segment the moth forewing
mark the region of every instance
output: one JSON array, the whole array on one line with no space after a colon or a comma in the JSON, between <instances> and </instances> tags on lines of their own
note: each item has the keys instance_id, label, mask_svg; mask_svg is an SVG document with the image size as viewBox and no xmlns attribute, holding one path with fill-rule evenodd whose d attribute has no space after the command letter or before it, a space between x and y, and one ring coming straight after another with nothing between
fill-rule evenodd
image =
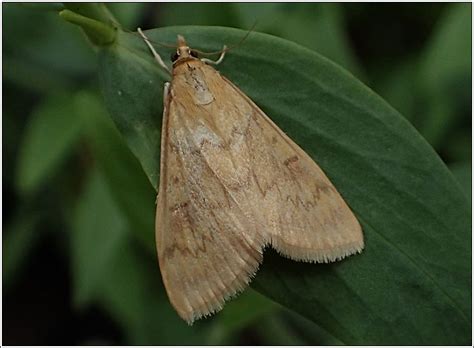
<instances>
[{"instance_id":1,"label":"moth forewing","mask_svg":"<svg viewBox=\"0 0 474 348\"><path fill-rule=\"evenodd\" d=\"M361 226L346 203L324 173L308 154L295 143L247 96L230 81L222 77L234 90L244 100L251 106L254 113L253 121L261 131L261 137L257 139L252 147L256 152L264 148L270 155L270 160L260 166L256 166L255 170L261 174L255 180L271 175L270 184L277 183L277 189L279 195L276 200L263 198L263 202L267 202L269 207L264 210L276 212L279 218L279 226L274 229L270 229L272 246L285 255L295 260L319 262L331 262L361 251L364 246ZM278 212L271 209L277 201L280 205ZM298 228L306 232L300 234ZM268 219L267 226L273 222Z\"/></svg>"},{"instance_id":2,"label":"moth forewing","mask_svg":"<svg viewBox=\"0 0 474 348\"><path fill-rule=\"evenodd\" d=\"M174 68L173 80L168 95L168 112L163 123L168 126L162 133L164 137L162 155L161 184L157 208L156 235L160 267L167 292L173 305L181 316L189 322L220 309L227 298L244 289L260 263L262 256L263 239L258 237L258 232L248 220L249 213L244 215L241 208L223 183L222 178L226 173L217 174L213 168L221 167L227 169L226 156L220 156L214 152L224 144L219 129L212 118L206 120L204 105L215 105L215 100L209 102L209 91L200 69L207 66L197 60ZM196 84L197 93L186 93L189 83Z\"/></svg>"},{"instance_id":3,"label":"moth forewing","mask_svg":"<svg viewBox=\"0 0 474 348\"><path fill-rule=\"evenodd\" d=\"M255 273L262 259L263 248L269 244L289 258L311 262L330 262L361 251L364 245L361 227L350 209L318 165L262 112L245 94L211 67L193 55L181 36L178 40L177 59L173 64L172 81L165 88L165 103L163 119L160 180L156 219L156 240L161 273L170 301L181 317L190 323L199 318L220 310L227 299L245 288Z\"/></svg>"}]
</instances>

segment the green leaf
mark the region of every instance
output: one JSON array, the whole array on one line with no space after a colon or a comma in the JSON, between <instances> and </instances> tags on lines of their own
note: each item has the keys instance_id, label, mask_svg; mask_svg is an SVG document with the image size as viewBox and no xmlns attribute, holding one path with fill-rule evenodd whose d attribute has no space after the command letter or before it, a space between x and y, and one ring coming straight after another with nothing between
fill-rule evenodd
<instances>
[{"instance_id":1,"label":"green leaf","mask_svg":"<svg viewBox=\"0 0 474 348\"><path fill-rule=\"evenodd\" d=\"M434 31L433 35L428 44L423 57L424 61L422 65L420 74L423 82L426 88L430 89L449 88L441 84L461 77L471 70L471 61L470 57L471 41L471 31L469 30L471 25L471 3L456 3L450 5L444 13Z\"/></svg>"},{"instance_id":2,"label":"green leaf","mask_svg":"<svg viewBox=\"0 0 474 348\"><path fill-rule=\"evenodd\" d=\"M469 202L472 202L472 164L469 162L462 162L460 163L456 163L449 166L452 173L459 183L466 196L469 200Z\"/></svg>"},{"instance_id":3,"label":"green leaf","mask_svg":"<svg viewBox=\"0 0 474 348\"><path fill-rule=\"evenodd\" d=\"M56 12L61 10L64 9L64 5L62 3L56 2L52 2L50 3L21 3L22 6L30 8L35 10L42 11L52 11Z\"/></svg>"},{"instance_id":4,"label":"green leaf","mask_svg":"<svg viewBox=\"0 0 474 348\"><path fill-rule=\"evenodd\" d=\"M213 326L207 340L207 345L223 345L236 344L235 339L242 329L252 326L258 326L261 320L274 315L281 307L272 301L253 290L251 288L227 304L219 316L213 322Z\"/></svg>"},{"instance_id":5,"label":"green leaf","mask_svg":"<svg viewBox=\"0 0 474 348\"><path fill-rule=\"evenodd\" d=\"M440 20L420 60L419 82L425 97L427 107L420 111L423 118L419 123L420 132L435 148L439 148L446 141L446 136L459 122L462 116L471 114L471 46L472 42L471 33L472 20L471 15L471 4L467 3L449 4L448 9Z\"/></svg>"},{"instance_id":6,"label":"green leaf","mask_svg":"<svg viewBox=\"0 0 474 348\"><path fill-rule=\"evenodd\" d=\"M283 323L287 325L289 329L294 331L294 335L299 337L307 342L307 344L316 345L322 345L329 346L342 345L341 341L331 335L326 331L309 320L289 310L285 310L282 314L283 319Z\"/></svg>"},{"instance_id":7,"label":"green leaf","mask_svg":"<svg viewBox=\"0 0 474 348\"><path fill-rule=\"evenodd\" d=\"M72 269L74 277L74 301L76 305L83 306L97 298L103 277L115 266L112 262L117 250L123 242L128 225L109 192L102 175L99 171L92 171L82 194L79 199L75 217L73 222L71 244Z\"/></svg>"},{"instance_id":8,"label":"green leaf","mask_svg":"<svg viewBox=\"0 0 474 348\"><path fill-rule=\"evenodd\" d=\"M75 13L80 15L103 23L112 25L117 23L117 21L107 6L103 3L69 2L65 2L64 5L65 8Z\"/></svg>"},{"instance_id":9,"label":"green leaf","mask_svg":"<svg viewBox=\"0 0 474 348\"><path fill-rule=\"evenodd\" d=\"M344 19L341 5L336 3L325 4L321 3L302 3L298 4L272 3L233 3L246 26L242 26L243 29L251 27L253 23L257 23L257 30L263 32L275 35L302 45L319 53L339 64L352 73L360 77L364 75L352 51L344 26Z\"/></svg>"},{"instance_id":10,"label":"green leaf","mask_svg":"<svg viewBox=\"0 0 474 348\"><path fill-rule=\"evenodd\" d=\"M60 17L67 21L77 25L81 27L94 45L104 46L112 44L114 42L116 34L116 29L113 25L109 24L109 25L102 22L79 14L67 9L66 9L59 12Z\"/></svg>"},{"instance_id":11,"label":"green leaf","mask_svg":"<svg viewBox=\"0 0 474 348\"><path fill-rule=\"evenodd\" d=\"M289 310L283 310L277 315L269 316L260 322L256 327L265 340L266 344L271 345L321 345L326 346L343 345L340 341L330 335L311 321Z\"/></svg>"},{"instance_id":12,"label":"green leaf","mask_svg":"<svg viewBox=\"0 0 474 348\"><path fill-rule=\"evenodd\" d=\"M122 27L135 30L139 24L142 18L143 13L146 12L146 7L150 5L150 4L140 2L126 3L113 3L111 2L106 4L110 11L116 16L118 21Z\"/></svg>"},{"instance_id":13,"label":"green leaf","mask_svg":"<svg viewBox=\"0 0 474 348\"><path fill-rule=\"evenodd\" d=\"M278 315L276 316L272 316L262 321L256 328L260 335L264 340L265 344L272 346L298 346L313 345L313 342L308 342L295 332L282 317L282 315Z\"/></svg>"},{"instance_id":14,"label":"green leaf","mask_svg":"<svg viewBox=\"0 0 474 348\"><path fill-rule=\"evenodd\" d=\"M417 89L416 78L417 65L412 60L402 63L389 71L379 75L383 78L380 82L375 81L378 93L408 120L412 123L416 116L417 112L416 106L420 104L418 99L420 94Z\"/></svg>"},{"instance_id":15,"label":"green leaf","mask_svg":"<svg viewBox=\"0 0 474 348\"><path fill-rule=\"evenodd\" d=\"M76 26L68 25L54 12L45 12L11 3L3 5L4 14L3 51L3 56L6 60L5 65L9 69L4 69L5 79L15 83L27 90L49 94L53 91L62 92L75 82L82 82L94 72L97 64L92 51L87 43L81 30Z\"/></svg>"},{"instance_id":16,"label":"green leaf","mask_svg":"<svg viewBox=\"0 0 474 348\"><path fill-rule=\"evenodd\" d=\"M162 3L162 4L157 22L164 26L189 24L196 25L224 25L238 27L239 23L238 17L234 10L232 3L227 3L223 2L219 3L197 3L181 3L176 2L172 3Z\"/></svg>"},{"instance_id":17,"label":"green leaf","mask_svg":"<svg viewBox=\"0 0 474 348\"><path fill-rule=\"evenodd\" d=\"M154 236L154 222L156 194L146 177L140 164L130 151L108 115L102 101L96 94L85 91L77 94L74 106L78 116L82 118L84 123L84 134L95 158L104 175L108 187L112 197L127 219L133 233L152 254L156 255Z\"/></svg>"},{"instance_id":18,"label":"green leaf","mask_svg":"<svg viewBox=\"0 0 474 348\"><path fill-rule=\"evenodd\" d=\"M230 52L218 69L257 103L274 121L320 165L356 214L364 229L366 248L362 254L331 264L309 264L294 262L267 251L263 267L251 285L260 292L315 322L331 335L346 344L469 344L471 325L470 209L467 200L449 171L429 145L404 118L368 88L338 66L315 53L296 44L267 35L253 33L244 44ZM101 80L106 104L114 121L155 187L158 179L160 121L162 109L162 85L167 78L138 36L120 33L116 45L100 52ZM183 34L191 46L206 51L218 50L222 45L238 42L247 32L228 28L204 27L172 27L146 32L153 41L172 42L178 33ZM167 57L171 50L160 48L163 57Z\"/></svg>"},{"instance_id":19,"label":"green leaf","mask_svg":"<svg viewBox=\"0 0 474 348\"><path fill-rule=\"evenodd\" d=\"M17 185L20 191L25 194L29 194L34 191L53 175L56 169L60 166L70 153L74 145L79 138L81 127L81 120L77 116L73 107L70 96L66 95L53 95L36 108L30 117L29 123L25 131L19 155L17 173Z\"/></svg>"}]
</instances>

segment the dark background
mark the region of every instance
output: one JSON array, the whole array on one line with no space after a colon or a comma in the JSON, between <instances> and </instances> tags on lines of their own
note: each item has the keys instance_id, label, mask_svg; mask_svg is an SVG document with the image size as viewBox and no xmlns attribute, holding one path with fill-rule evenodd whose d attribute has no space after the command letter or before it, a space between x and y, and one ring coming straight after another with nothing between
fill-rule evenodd
<instances>
[{"instance_id":1,"label":"dark background","mask_svg":"<svg viewBox=\"0 0 474 348\"><path fill-rule=\"evenodd\" d=\"M3 4L3 286L3 343L11 345L147 344L316 344L328 341L324 333L312 323L272 302L250 289L229 304L221 314L200 322L190 328L180 321L169 305L163 291L154 254L143 246L153 239L153 230L139 232L146 238L136 238L132 228L123 225L105 176L96 168L99 157L78 125L66 123L61 115L67 111L70 100L85 90L99 96L95 53L80 29L61 20L56 12L62 7L55 4ZM411 122L435 149L459 181L467 196L471 196L471 4L204 4L121 4L108 5L119 21L130 30L171 25L221 25L250 29L256 20L255 30L279 36L313 49L343 66L384 98ZM108 255L94 231L99 220L107 221L104 214L117 223L116 228L128 236L117 259ZM145 186L147 195L153 195L151 185ZM60 137L53 136L51 132L60 129ZM152 204L146 214L153 216ZM95 201L101 203L88 210ZM107 238L105 245L115 243Z\"/></svg>"}]
</instances>

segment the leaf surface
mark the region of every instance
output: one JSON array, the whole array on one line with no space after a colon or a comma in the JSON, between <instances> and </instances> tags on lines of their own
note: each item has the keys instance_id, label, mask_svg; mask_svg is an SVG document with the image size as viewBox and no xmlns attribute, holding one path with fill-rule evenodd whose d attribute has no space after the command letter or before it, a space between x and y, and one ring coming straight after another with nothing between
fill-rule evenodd
<instances>
[{"instance_id":1,"label":"leaf surface","mask_svg":"<svg viewBox=\"0 0 474 348\"><path fill-rule=\"evenodd\" d=\"M420 111L423 117L419 122L420 132L432 145L436 149L440 149L444 144L453 142L449 137L451 131L462 122L462 117L471 111L471 94L472 76L471 59L472 39L471 35L472 19L472 5L468 3L454 3L449 5L448 9L440 19L429 42L420 60L419 73L419 84L426 96L426 108Z\"/></svg>"},{"instance_id":2,"label":"leaf surface","mask_svg":"<svg viewBox=\"0 0 474 348\"><path fill-rule=\"evenodd\" d=\"M99 166L102 170L107 185L113 199L127 219L134 234L155 257L154 228L155 201L156 195L154 191L135 156L129 150L107 113L99 96L90 92L80 92L75 99L75 108L78 115L84 120L84 134Z\"/></svg>"},{"instance_id":3,"label":"leaf surface","mask_svg":"<svg viewBox=\"0 0 474 348\"><path fill-rule=\"evenodd\" d=\"M101 280L113 268L112 259L118 247L123 241L127 227L127 222L122 216L119 209L113 200L107 188L102 174L98 171L93 170L80 197L73 222L71 244L71 260L74 277L74 300L76 305L84 306L98 297Z\"/></svg>"},{"instance_id":4,"label":"leaf surface","mask_svg":"<svg viewBox=\"0 0 474 348\"><path fill-rule=\"evenodd\" d=\"M40 187L46 180L50 178L58 168L66 159L74 148L75 143L79 138L82 125L81 121L77 116L75 112L69 96L65 95L54 95L38 106L31 116L28 125L24 134L20 152L19 152L17 185L21 193L28 194L32 193Z\"/></svg>"}]
</instances>

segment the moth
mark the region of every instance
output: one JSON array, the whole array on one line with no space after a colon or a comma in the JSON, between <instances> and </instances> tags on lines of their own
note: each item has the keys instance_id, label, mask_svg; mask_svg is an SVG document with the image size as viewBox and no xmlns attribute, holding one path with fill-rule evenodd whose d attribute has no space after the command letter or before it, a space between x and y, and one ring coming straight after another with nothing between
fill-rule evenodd
<instances>
[{"instance_id":1,"label":"moth","mask_svg":"<svg viewBox=\"0 0 474 348\"><path fill-rule=\"evenodd\" d=\"M235 85L209 65L223 61L226 47L217 62L199 58L182 36L178 36L176 53L173 58L172 79L164 86L164 107L162 125L160 178L156 215L156 243L161 274L170 302L180 316L190 324L195 320L221 310L225 301L245 288L255 274L262 260L263 249L269 245L290 259L308 262L332 262L363 250L364 244L361 226L339 193L318 165L269 118L260 108ZM157 61L164 69L169 70L140 29L140 33Z\"/></svg>"}]
</instances>

